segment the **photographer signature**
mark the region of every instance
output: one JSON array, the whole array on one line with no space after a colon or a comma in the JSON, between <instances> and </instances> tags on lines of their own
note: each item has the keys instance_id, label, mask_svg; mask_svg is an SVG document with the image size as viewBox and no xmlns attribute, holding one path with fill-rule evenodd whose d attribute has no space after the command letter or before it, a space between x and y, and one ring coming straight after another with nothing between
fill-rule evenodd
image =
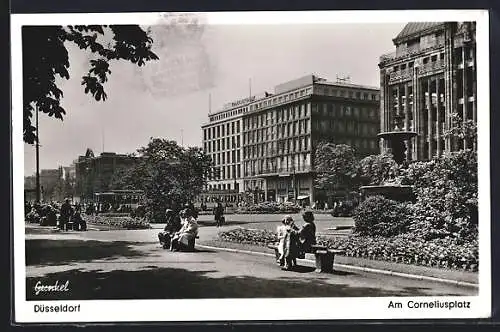
<instances>
[{"instance_id":1,"label":"photographer signature","mask_svg":"<svg viewBox=\"0 0 500 332\"><path fill-rule=\"evenodd\" d=\"M40 280L35 284L34 289L35 295L39 295L40 293L47 292L65 292L69 291L69 280L68 280L63 283L58 280L56 280L54 284L49 285L43 284Z\"/></svg>"}]
</instances>

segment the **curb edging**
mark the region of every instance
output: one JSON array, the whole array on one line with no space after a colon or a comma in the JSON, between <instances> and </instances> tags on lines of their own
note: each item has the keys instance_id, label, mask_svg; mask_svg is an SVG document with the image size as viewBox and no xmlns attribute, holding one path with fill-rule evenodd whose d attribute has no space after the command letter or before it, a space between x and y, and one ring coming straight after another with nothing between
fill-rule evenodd
<instances>
[{"instance_id":1,"label":"curb edging","mask_svg":"<svg viewBox=\"0 0 500 332\"><path fill-rule=\"evenodd\" d=\"M379 269L350 265L334 263L334 267L338 267L351 270L363 271L364 272L388 275L405 278L412 279L421 280L444 283L459 286L468 287L479 288L479 284L462 281L419 275L412 274L388 270ZM240 253L252 255L258 255L270 257L274 257L274 254L245 250L230 248L217 247L198 244L195 246L207 249L227 251L227 252ZM301 259L311 263L315 263L313 260L305 259Z\"/></svg>"}]
</instances>

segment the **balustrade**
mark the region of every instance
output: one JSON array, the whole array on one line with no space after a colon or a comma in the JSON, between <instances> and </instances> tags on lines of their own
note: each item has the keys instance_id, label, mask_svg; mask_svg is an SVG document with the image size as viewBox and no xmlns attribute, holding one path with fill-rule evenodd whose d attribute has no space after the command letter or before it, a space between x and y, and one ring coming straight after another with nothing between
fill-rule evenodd
<instances>
[{"instance_id":1,"label":"balustrade","mask_svg":"<svg viewBox=\"0 0 500 332\"><path fill-rule=\"evenodd\" d=\"M437 49L444 47L444 42L441 41L436 43L436 44L423 47L419 45L414 46L406 48L401 48L396 51L384 54L379 59L381 63L398 59L415 55L420 53Z\"/></svg>"}]
</instances>

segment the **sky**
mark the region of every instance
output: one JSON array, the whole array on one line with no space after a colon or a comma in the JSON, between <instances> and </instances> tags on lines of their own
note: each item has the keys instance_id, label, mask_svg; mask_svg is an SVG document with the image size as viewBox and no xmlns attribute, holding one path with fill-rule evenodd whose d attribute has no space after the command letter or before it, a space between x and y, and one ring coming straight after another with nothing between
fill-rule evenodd
<instances>
[{"instance_id":1,"label":"sky","mask_svg":"<svg viewBox=\"0 0 500 332\"><path fill-rule=\"evenodd\" d=\"M404 23L379 24L306 24L284 25L208 25L199 27L196 32L170 26L151 26L154 42L153 51L161 58L140 68L128 62L112 62L110 68L112 72L105 86L108 98L105 102L97 102L90 95L86 95L81 85L81 77L88 71L90 55L69 44L70 70L70 80L58 80L59 88L65 93L61 103L67 113L63 121L51 118L44 114L40 115L40 169L46 169L69 165L90 147L96 155L102 152L131 153L146 145L151 137L160 137L177 141L185 146L202 146L201 125L207 122L209 110L215 112L228 102L248 97L251 88L252 94L274 91L275 85L310 74L314 74L332 81L336 81L336 76L350 76L351 83L379 86L378 60L380 55L394 51L392 40L404 27ZM32 175L35 171L35 146L25 144L24 155L24 175Z\"/></svg>"}]
</instances>

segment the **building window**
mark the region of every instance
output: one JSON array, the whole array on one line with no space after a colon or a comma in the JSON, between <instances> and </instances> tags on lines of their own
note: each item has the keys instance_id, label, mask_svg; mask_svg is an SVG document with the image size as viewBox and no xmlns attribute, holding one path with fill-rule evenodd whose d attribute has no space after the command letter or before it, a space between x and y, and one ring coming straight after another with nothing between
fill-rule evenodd
<instances>
[{"instance_id":1,"label":"building window","mask_svg":"<svg viewBox=\"0 0 500 332\"><path fill-rule=\"evenodd\" d=\"M355 107L354 108L354 116L359 119L360 115L360 111L359 108Z\"/></svg>"}]
</instances>

